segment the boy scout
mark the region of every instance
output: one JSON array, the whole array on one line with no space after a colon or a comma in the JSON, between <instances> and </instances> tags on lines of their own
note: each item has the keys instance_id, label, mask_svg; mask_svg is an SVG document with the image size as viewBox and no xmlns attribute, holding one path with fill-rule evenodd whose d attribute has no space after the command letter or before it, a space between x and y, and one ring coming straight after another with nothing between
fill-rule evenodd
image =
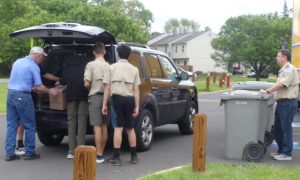
<instances>
[{"instance_id":1,"label":"boy scout","mask_svg":"<svg viewBox=\"0 0 300 180\"><path fill-rule=\"evenodd\" d=\"M89 89L89 111L90 123L93 127L94 131L95 141L97 154L96 163L103 163L104 161L103 151L104 151L107 139L107 129L108 119L101 114L101 110L104 102L107 103L107 99L109 98L110 79L110 75L109 64L104 60L104 56L106 52L105 47L103 43L98 43L94 46L94 50L93 52L96 58L93 62L89 62L86 67L84 77L84 84L87 89Z\"/></svg>"},{"instance_id":2,"label":"boy scout","mask_svg":"<svg viewBox=\"0 0 300 180\"><path fill-rule=\"evenodd\" d=\"M276 60L277 60L277 64L281 67L276 84L269 89L261 90L260 93L265 93L263 94L275 92L275 99L277 102L275 113L274 132L275 139L278 145L278 149L277 153L271 153L270 155L276 160L292 160L293 139L292 138L293 133L292 130L292 122L295 115L297 111L297 101L299 89L299 79L297 71L294 66L289 63L291 56L289 50L280 50L277 55Z\"/></svg>"},{"instance_id":3,"label":"boy scout","mask_svg":"<svg viewBox=\"0 0 300 180\"><path fill-rule=\"evenodd\" d=\"M138 85L140 84L139 72L137 68L127 62L131 52L131 48L124 44L117 46L117 50L120 60L116 63L111 66L111 90L113 107L116 113L117 118L116 122L116 126L114 129L114 156L107 160L108 164L120 166L121 165L120 152L120 148L122 141L122 133L124 127L127 133L131 150L131 164L138 164L138 158L136 152L136 136L134 128L134 118L138 117L139 109L139 89Z\"/></svg>"}]
</instances>

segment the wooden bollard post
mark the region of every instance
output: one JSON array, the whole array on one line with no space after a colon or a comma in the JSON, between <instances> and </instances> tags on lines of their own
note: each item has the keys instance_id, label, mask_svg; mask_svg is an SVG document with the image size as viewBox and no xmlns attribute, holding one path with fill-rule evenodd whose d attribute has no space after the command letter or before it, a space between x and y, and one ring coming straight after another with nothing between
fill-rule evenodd
<instances>
[{"instance_id":1,"label":"wooden bollard post","mask_svg":"<svg viewBox=\"0 0 300 180\"><path fill-rule=\"evenodd\" d=\"M210 75L208 74L206 78L206 90L209 91L210 89Z\"/></svg>"},{"instance_id":2,"label":"wooden bollard post","mask_svg":"<svg viewBox=\"0 0 300 180\"><path fill-rule=\"evenodd\" d=\"M93 146L80 146L75 149L74 164L74 170L73 179L76 180L96 180L96 148Z\"/></svg>"},{"instance_id":3,"label":"wooden bollard post","mask_svg":"<svg viewBox=\"0 0 300 180\"><path fill-rule=\"evenodd\" d=\"M226 76L226 88L230 88L230 84L231 78L229 73L227 73Z\"/></svg>"},{"instance_id":4,"label":"wooden bollard post","mask_svg":"<svg viewBox=\"0 0 300 180\"><path fill-rule=\"evenodd\" d=\"M213 75L213 82L215 85L216 81L216 72L214 72Z\"/></svg>"},{"instance_id":5,"label":"wooden bollard post","mask_svg":"<svg viewBox=\"0 0 300 180\"><path fill-rule=\"evenodd\" d=\"M222 88L223 86L223 82L222 75L219 79L219 87Z\"/></svg>"},{"instance_id":6,"label":"wooden bollard post","mask_svg":"<svg viewBox=\"0 0 300 180\"><path fill-rule=\"evenodd\" d=\"M204 114L196 114L194 118L194 127L193 146L193 171L196 172L204 172L205 170L206 149L206 143L207 123L207 116Z\"/></svg>"}]
</instances>

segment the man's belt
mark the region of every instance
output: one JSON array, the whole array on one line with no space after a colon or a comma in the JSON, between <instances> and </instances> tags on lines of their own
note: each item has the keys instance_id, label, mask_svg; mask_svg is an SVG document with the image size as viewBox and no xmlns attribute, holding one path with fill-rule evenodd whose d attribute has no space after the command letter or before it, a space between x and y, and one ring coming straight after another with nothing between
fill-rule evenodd
<instances>
[{"instance_id":1,"label":"man's belt","mask_svg":"<svg viewBox=\"0 0 300 180\"><path fill-rule=\"evenodd\" d=\"M283 99L279 99L278 98L277 103L286 102L297 100L296 99L282 98Z\"/></svg>"},{"instance_id":2,"label":"man's belt","mask_svg":"<svg viewBox=\"0 0 300 180\"><path fill-rule=\"evenodd\" d=\"M97 92L97 93L91 95L91 96L98 95L103 95L105 93L101 92Z\"/></svg>"}]
</instances>

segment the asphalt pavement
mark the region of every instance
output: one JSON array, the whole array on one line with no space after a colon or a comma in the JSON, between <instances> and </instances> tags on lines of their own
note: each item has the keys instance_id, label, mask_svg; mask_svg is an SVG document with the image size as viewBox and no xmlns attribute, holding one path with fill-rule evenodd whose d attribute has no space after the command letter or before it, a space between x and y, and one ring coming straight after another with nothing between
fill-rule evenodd
<instances>
[{"instance_id":1,"label":"asphalt pavement","mask_svg":"<svg viewBox=\"0 0 300 180\"><path fill-rule=\"evenodd\" d=\"M140 162L137 166L129 164L130 152L127 148L122 148L121 157L124 166L117 167L101 164L97 164L97 179L108 179L115 180L120 179L124 180L135 179L141 176L147 175L157 171L192 163L192 143L193 135L186 136L180 135L177 125L168 125L157 128L155 131L154 141L151 149L147 152L139 153ZM0 115L0 144L2 145L0 151L0 180L7 180L19 179L30 180L69 180L73 179L73 161L66 159L68 148L68 139L66 136L61 145L56 147L48 147L41 144L37 137L36 144L36 151L41 154L41 160L26 161L22 159L10 162L5 162L5 153L4 149L5 145L6 121L5 115ZM208 94L199 94L199 113L205 113L208 117L207 140L207 144L206 163L219 162L246 163L239 160L227 160L225 157L225 128L224 107L220 105L220 93L212 93ZM281 162L275 161L266 155L263 161L258 164L287 165L300 165L300 149L295 149L292 161ZM108 157L112 154L112 147L110 143L106 149L105 155ZM87 136L87 144L93 145L93 136ZM267 154L276 150L276 145L272 145L268 150ZM299 130L295 130L295 137L300 141L297 134ZM298 114L294 122L300 121L300 117Z\"/></svg>"}]
</instances>

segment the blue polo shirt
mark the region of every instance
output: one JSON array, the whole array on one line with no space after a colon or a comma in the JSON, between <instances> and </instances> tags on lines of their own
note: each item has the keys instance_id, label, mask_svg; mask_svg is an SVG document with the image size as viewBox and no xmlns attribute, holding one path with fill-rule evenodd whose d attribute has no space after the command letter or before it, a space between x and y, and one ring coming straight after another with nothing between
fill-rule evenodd
<instances>
[{"instance_id":1,"label":"blue polo shirt","mask_svg":"<svg viewBox=\"0 0 300 180\"><path fill-rule=\"evenodd\" d=\"M40 69L38 65L36 63L30 56L26 56L26 57L16 60L13 64L8 84L8 89L10 90L14 90L26 92L31 92L33 87L37 86L42 84L40 73Z\"/></svg>"}]
</instances>

